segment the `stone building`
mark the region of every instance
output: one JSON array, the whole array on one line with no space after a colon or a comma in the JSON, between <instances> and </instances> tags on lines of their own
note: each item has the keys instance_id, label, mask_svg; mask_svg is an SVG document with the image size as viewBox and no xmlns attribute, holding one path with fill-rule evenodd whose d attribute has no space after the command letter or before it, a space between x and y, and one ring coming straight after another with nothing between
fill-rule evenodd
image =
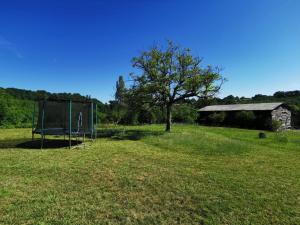
<instances>
[{"instance_id":1,"label":"stone building","mask_svg":"<svg viewBox=\"0 0 300 225\"><path fill-rule=\"evenodd\" d=\"M229 114L243 111L253 111L257 117L263 118L263 120L259 123L263 123L269 119L276 120L274 121L279 121L281 124L280 130L289 129L291 128L291 112L284 103L256 103L254 104L243 104L221 105L213 105L204 107L199 110L200 114L205 113L203 114L218 112L224 112Z\"/></svg>"},{"instance_id":2,"label":"stone building","mask_svg":"<svg viewBox=\"0 0 300 225\"><path fill-rule=\"evenodd\" d=\"M282 124L280 129L290 129L291 127L291 111L288 109L282 104L276 108L275 109L271 111L272 120L274 120L278 121Z\"/></svg>"}]
</instances>

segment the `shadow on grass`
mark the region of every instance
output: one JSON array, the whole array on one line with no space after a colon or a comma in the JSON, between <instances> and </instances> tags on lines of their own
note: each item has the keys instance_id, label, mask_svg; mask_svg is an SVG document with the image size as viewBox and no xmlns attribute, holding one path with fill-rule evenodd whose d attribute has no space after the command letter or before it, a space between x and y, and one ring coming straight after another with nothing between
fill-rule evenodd
<instances>
[{"instance_id":1,"label":"shadow on grass","mask_svg":"<svg viewBox=\"0 0 300 225\"><path fill-rule=\"evenodd\" d=\"M97 138L99 139L104 138L108 138L112 140L131 140L136 141L148 136L158 136L164 134L164 131L137 130L128 130L119 128L121 129L101 129L97 130ZM0 140L0 149L8 149L12 148L17 149L41 149L41 140L37 139L33 141L29 138L21 138L17 139L12 139ZM69 141L60 139L46 139L43 145L43 149L52 149L69 147ZM78 145L82 143L81 141L72 140L71 144L74 146Z\"/></svg>"},{"instance_id":2,"label":"shadow on grass","mask_svg":"<svg viewBox=\"0 0 300 225\"><path fill-rule=\"evenodd\" d=\"M97 130L97 138L109 138L113 140L139 140L145 137L150 136L158 136L164 134L164 132L160 131L140 130L136 130L116 129L99 129L101 130Z\"/></svg>"},{"instance_id":3,"label":"shadow on grass","mask_svg":"<svg viewBox=\"0 0 300 225\"><path fill-rule=\"evenodd\" d=\"M39 139L37 140L32 141L31 139L11 139L7 140L4 140L0 141L0 149L16 148L19 149L41 149L41 142ZM43 144L43 149L49 149L62 148L69 147L69 141L67 140L53 139L46 139ZM78 145L82 143L81 141L72 140L71 144L74 146Z\"/></svg>"}]
</instances>

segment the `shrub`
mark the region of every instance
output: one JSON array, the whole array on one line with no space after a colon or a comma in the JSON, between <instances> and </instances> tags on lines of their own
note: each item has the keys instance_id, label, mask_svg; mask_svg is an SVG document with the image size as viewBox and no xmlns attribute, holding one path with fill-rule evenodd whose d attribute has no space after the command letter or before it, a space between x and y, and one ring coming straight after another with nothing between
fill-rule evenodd
<instances>
[{"instance_id":1,"label":"shrub","mask_svg":"<svg viewBox=\"0 0 300 225\"><path fill-rule=\"evenodd\" d=\"M221 125L224 121L226 114L223 112L215 113L217 112L210 114L207 119L208 119L208 122L213 125Z\"/></svg>"},{"instance_id":2,"label":"shrub","mask_svg":"<svg viewBox=\"0 0 300 225\"><path fill-rule=\"evenodd\" d=\"M277 133L276 132L275 139L276 141L280 143L287 144L288 142L288 137L284 134L281 132Z\"/></svg>"},{"instance_id":3,"label":"shrub","mask_svg":"<svg viewBox=\"0 0 300 225\"><path fill-rule=\"evenodd\" d=\"M138 114L137 121L138 119L138 123L143 124L148 124L155 123L156 121L156 117L154 113L150 110L142 109Z\"/></svg>"},{"instance_id":4,"label":"shrub","mask_svg":"<svg viewBox=\"0 0 300 225\"><path fill-rule=\"evenodd\" d=\"M260 132L259 134L259 138L262 139L266 138L266 136L267 138L266 133Z\"/></svg>"},{"instance_id":5,"label":"shrub","mask_svg":"<svg viewBox=\"0 0 300 225\"><path fill-rule=\"evenodd\" d=\"M139 124L138 117L139 117L139 113L138 112L134 112L130 110L127 110L126 114L123 118L121 122L123 124L131 125L135 125Z\"/></svg>"},{"instance_id":6,"label":"shrub","mask_svg":"<svg viewBox=\"0 0 300 225\"><path fill-rule=\"evenodd\" d=\"M276 120L271 120L271 130L274 131L278 131L280 128L282 124L280 121Z\"/></svg>"},{"instance_id":7,"label":"shrub","mask_svg":"<svg viewBox=\"0 0 300 225\"><path fill-rule=\"evenodd\" d=\"M243 128L253 128L255 126L255 122L256 118L254 113L251 111L240 111L242 112L237 112L235 116L236 121L237 125L238 125Z\"/></svg>"},{"instance_id":8,"label":"shrub","mask_svg":"<svg viewBox=\"0 0 300 225\"><path fill-rule=\"evenodd\" d=\"M195 108L194 108L190 105L186 104L182 104L180 105L175 105L173 109L172 115L173 119L174 122L183 123L195 123L195 122L197 118L198 114Z\"/></svg>"},{"instance_id":9,"label":"shrub","mask_svg":"<svg viewBox=\"0 0 300 225\"><path fill-rule=\"evenodd\" d=\"M4 121L4 120L6 117L8 109L7 108L6 104L4 102L0 101L0 125L2 125Z\"/></svg>"}]
</instances>

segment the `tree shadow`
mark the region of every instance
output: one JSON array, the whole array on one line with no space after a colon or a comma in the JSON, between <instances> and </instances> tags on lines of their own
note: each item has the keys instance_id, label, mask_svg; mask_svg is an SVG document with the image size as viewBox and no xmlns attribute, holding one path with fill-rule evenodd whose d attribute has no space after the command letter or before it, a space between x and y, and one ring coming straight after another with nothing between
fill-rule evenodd
<instances>
[{"instance_id":1,"label":"tree shadow","mask_svg":"<svg viewBox=\"0 0 300 225\"><path fill-rule=\"evenodd\" d=\"M97 138L109 138L113 140L132 140L136 141L148 136L158 136L163 134L165 132L160 131L140 130L128 129L130 130L120 129L100 129L102 130L97 130Z\"/></svg>"},{"instance_id":2,"label":"tree shadow","mask_svg":"<svg viewBox=\"0 0 300 225\"><path fill-rule=\"evenodd\" d=\"M1 140L0 143L0 149L7 149L11 148L24 149L41 149L41 140L39 139L33 141L30 139L11 139L7 140ZM43 149L49 149L62 148L69 147L69 142L68 140L54 139L45 139L43 145ZM72 140L71 143L72 146L80 145L83 142L81 141Z\"/></svg>"},{"instance_id":3,"label":"tree shadow","mask_svg":"<svg viewBox=\"0 0 300 225\"><path fill-rule=\"evenodd\" d=\"M157 136L165 134L163 131L139 130L131 129L125 130L127 129L113 129L107 128L97 130L97 138L101 139L102 138L108 138L112 140L130 140L135 141L140 140L148 136ZM17 138L15 139L10 139L0 140L0 149L41 149L41 140L36 138L33 142L30 138ZM55 139L45 139L43 145L43 149L51 149L64 148L69 147L69 140ZM71 146L76 146L82 144L82 141L71 140Z\"/></svg>"}]
</instances>

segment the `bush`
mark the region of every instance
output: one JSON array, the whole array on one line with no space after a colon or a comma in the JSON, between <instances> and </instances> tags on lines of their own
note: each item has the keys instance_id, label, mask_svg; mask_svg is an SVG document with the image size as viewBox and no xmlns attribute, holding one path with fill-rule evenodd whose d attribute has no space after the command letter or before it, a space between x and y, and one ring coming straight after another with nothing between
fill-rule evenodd
<instances>
[{"instance_id":1,"label":"bush","mask_svg":"<svg viewBox=\"0 0 300 225\"><path fill-rule=\"evenodd\" d=\"M0 125L3 125L4 119L6 118L8 109L7 108L6 104L4 102L0 101Z\"/></svg>"},{"instance_id":2,"label":"bush","mask_svg":"<svg viewBox=\"0 0 300 225\"><path fill-rule=\"evenodd\" d=\"M129 110L127 110L126 114L121 121L121 124L131 125L135 125L139 124L138 117L139 116L138 112L134 112Z\"/></svg>"},{"instance_id":3,"label":"bush","mask_svg":"<svg viewBox=\"0 0 300 225\"><path fill-rule=\"evenodd\" d=\"M267 138L266 133L260 132L259 134L259 138L262 139L266 138L266 136Z\"/></svg>"},{"instance_id":4,"label":"bush","mask_svg":"<svg viewBox=\"0 0 300 225\"><path fill-rule=\"evenodd\" d=\"M139 124L148 124L155 123L156 121L156 117L154 113L150 110L142 109L138 114L138 115L137 119Z\"/></svg>"},{"instance_id":5,"label":"bush","mask_svg":"<svg viewBox=\"0 0 300 225\"><path fill-rule=\"evenodd\" d=\"M224 121L226 114L223 112L215 113L217 112L210 114L207 119L208 121L211 125L221 125Z\"/></svg>"},{"instance_id":6,"label":"bush","mask_svg":"<svg viewBox=\"0 0 300 225\"><path fill-rule=\"evenodd\" d=\"M284 133L280 132L278 133L276 133L275 138L276 141L283 144L287 144L288 142L288 138Z\"/></svg>"},{"instance_id":7,"label":"bush","mask_svg":"<svg viewBox=\"0 0 300 225\"><path fill-rule=\"evenodd\" d=\"M272 120L272 128L271 126L272 130L273 131L278 131L282 125L282 122L276 120Z\"/></svg>"},{"instance_id":8,"label":"bush","mask_svg":"<svg viewBox=\"0 0 300 225\"><path fill-rule=\"evenodd\" d=\"M173 120L173 122L184 123L195 123L196 120L198 116L198 114L195 108L194 109L191 105L185 104L180 104L182 105L178 105L174 106L172 114Z\"/></svg>"},{"instance_id":9,"label":"bush","mask_svg":"<svg viewBox=\"0 0 300 225\"><path fill-rule=\"evenodd\" d=\"M235 116L236 121L237 125L243 128L254 128L255 126L255 122L256 118L254 113L251 111L240 111L242 112L237 112Z\"/></svg>"}]
</instances>

